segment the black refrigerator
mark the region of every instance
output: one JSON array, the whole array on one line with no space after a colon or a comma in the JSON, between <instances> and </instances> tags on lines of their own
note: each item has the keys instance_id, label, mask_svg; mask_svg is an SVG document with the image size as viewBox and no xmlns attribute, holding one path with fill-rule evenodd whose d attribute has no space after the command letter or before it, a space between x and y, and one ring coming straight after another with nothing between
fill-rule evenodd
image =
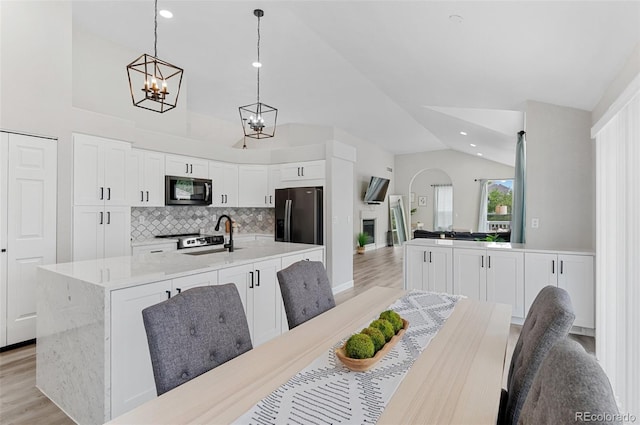
<instances>
[{"instance_id":1,"label":"black refrigerator","mask_svg":"<svg viewBox=\"0 0 640 425\"><path fill-rule=\"evenodd\" d=\"M323 187L301 187L297 188L277 189L275 193L275 241L323 245Z\"/></svg>"}]
</instances>

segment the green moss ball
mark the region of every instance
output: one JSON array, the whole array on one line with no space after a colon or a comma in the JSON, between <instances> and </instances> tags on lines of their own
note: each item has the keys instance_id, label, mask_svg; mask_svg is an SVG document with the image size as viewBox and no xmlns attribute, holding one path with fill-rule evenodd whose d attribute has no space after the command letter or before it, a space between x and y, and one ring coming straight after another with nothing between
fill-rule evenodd
<instances>
[{"instance_id":1,"label":"green moss ball","mask_svg":"<svg viewBox=\"0 0 640 425\"><path fill-rule=\"evenodd\" d=\"M388 321L393 325L395 333L396 333L401 329L403 328L404 324L399 314L392 310L389 310L382 312L379 317L380 319L384 319Z\"/></svg>"},{"instance_id":2,"label":"green moss ball","mask_svg":"<svg viewBox=\"0 0 640 425\"><path fill-rule=\"evenodd\" d=\"M382 332L384 336L386 341L389 341L395 334L393 325L388 321L384 319L376 319L368 326L378 328Z\"/></svg>"},{"instance_id":3,"label":"green moss ball","mask_svg":"<svg viewBox=\"0 0 640 425\"><path fill-rule=\"evenodd\" d=\"M386 340L385 337L378 328L369 327L362 330L361 333L369 336L371 339L374 345L375 352L379 351L385 344Z\"/></svg>"},{"instance_id":4,"label":"green moss ball","mask_svg":"<svg viewBox=\"0 0 640 425\"><path fill-rule=\"evenodd\" d=\"M346 344L345 350L348 357L355 359L364 359L373 357L374 353L374 344L372 340L368 335L364 334L353 334L348 340Z\"/></svg>"}]
</instances>

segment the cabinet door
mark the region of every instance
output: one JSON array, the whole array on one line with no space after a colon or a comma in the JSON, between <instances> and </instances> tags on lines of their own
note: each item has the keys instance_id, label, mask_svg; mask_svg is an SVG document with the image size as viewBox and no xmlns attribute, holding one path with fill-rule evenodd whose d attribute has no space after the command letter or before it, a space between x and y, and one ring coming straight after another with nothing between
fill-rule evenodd
<instances>
[{"instance_id":1,"label":"cabinet door","mask_svg":"<svg viewBox=\"0 0 640 425\"><path fill-rule=\"evenodd\" d=\"M212 180L213 190L212 206L217 207L238 207L238 166L234 164L215 162L211 161L209 164L209 173Z\"/></svg>"},{"instance_id":2,"label":"cabinet door","mask_svg":"<svg viewBox=\"0 0 640 425\"><path fill-rule=\"evenodd\" d=\"M161 153L156 152L146 151L144 157L143 189L144 206L153 207L163 207L165 203L165 191L164 187L165 183L165 155Z\"/></svg>"},{"instance_id":3,"label":"cabinet door","mask_svg":"<svg viewBox=\"0 0 640 425\"><path fill-rule=\"evenodd\" d=\"M247 310L247 293L250 281L250 272L253 272L253 265L244 265L238 266L218 270L218 283L223 284L234 283L236 286L240 295L247 319L249 319L249 313ZM251 322L248 321L250 330L251 330Z\"/></svg>"},{"instance_id":4,"label":"cabinet door","mask_svg":"<svg viewBox=\"0 0 640 425\"><path fill-rule=\"evenodd\" d=\"M524 257L525 261L525 318L528 313L530 306L542 288L549 285L556 286L558 282L557 277L558 262L556 254L542 253L532 253L526 252Z\"/></svg>"},{"instance_id":5,"label":"cabinet door","mask_svg":"<svg viewBox=\"0 0 640 425\"><path fill-rule=\"evenodd\" d=\"M303 180L320 179L325 179L325 161L321 160L319 161L310 161L301 163L301 176Z\"/></svg>"},{"instance_id":6,"label":"cabinet door","mask_svg":"<svg viewBox=\"0 0 640 425\"><path fill-rule=\"evenodd\" d=\"M130 222L131 216L130 207L106 207L104 214L104 225L102 226L104 233L104 250L103 257L109 257L126 256L130 255L131 249L131 227Z\"/></svg>"},{"instance_id":7,"label":"cabinet door","mask_svg":"<svg viewBox=\"0 0 640 425\"><path fill-rule=\"evenodd\" d=\"M428 248L410 246L406 246L405 253L405 281L404 285L405 289L427 290L428 267Z\"/></svg>"},{"instance_id":8,"label":"cabinet door","mask_svg":"<svg viewBox=\"0 0 640 425\"><path fill-rule=\"evenodd\" d=\"M436 247L432 248L429 248L428 257L428 261L427 284L425 289L433 292L444 293L453 293L453 276L452 253L452 249L448 248L443 248Z\"/></svg>"},{"instance_id":9,"label":"cabinet door","mask_svg":"<svg viewBox=\"0 0 640 425\"><path fill-rule=\"evenodd\" d=\"M130 157L131 148L129 144L124 142L109 141L103 143L104 169L104 199L105 205L124 206L128 205L127 180L127 164Z\"/></svg>"},{"instance_id":10,"label":"cabinet door","mask_svg":"<svg viewBox=\"0 0 640 425\"><path fill-rule=\"evenodd\" d=\"M142 309L161 302L168 298L167 291L171 291L171 280L132 287L111 292L111 417L114 418L153 398L157 395L146 334L142 318Z\"/></svg>"},{"instance_id":11,"label":"cabinet door","mask_svg":"<svg viewBox=\"0 0 640 425\"><path fill-rule=\"evenodd\" d=\"M269 168L268 194L268 207L275 208L275 190L283 187L281 179L281 169L279 164L274 165L270 165Z\"/></svg>"},{"instance_id":12,"label":"cabinet door","mask_svg":"<svg viewBox=\"0 0 640 425\"><path fill-rule=\"evenodd\" d=\"M173 288L172 295L176 295L176 294L195 287L216 285L218 282L218 271L210 271L212 272L201 273L193 275L177 278L172 280Z\"/></svg>"},{"instance_id":13,"label":"cabinet door","mask_svg":"<svg viewBox=\"0 0 640 425\"><path fill-rule=\"evenodd\" d=\"M238 186L239 196L239 207L267 207L268 203L268 167L265 165L239 165L239 182Z\"/></svg>"},{"instance_id":14,"label":"cabinet door","mask_svg":"<svg viewBox=\"0 0 640 425\"><path fill-rule=\"evenodd\" d=\"M280 259L273 259L255 263L254 268L253 285L250 283L247 295L247 310L252 312L252 320L249 322L253 329L253 341L254 347L280 335L281 333L281 311L283 307L282 299L276 274L280 267Z\"/></svg>"},{"instance_id":15,"label":"cabinet door","mask_svg":"<svg viewBox=\"0 0 640 425\"><path fill-rule=\"evenodd\" d=\"M594 329L595 327L595 298L594 275L594 265L593 256L589 255L559 255L558 286L564 289L569 293L576 316L573 325Z\"/></svg>"},{"instance_id":16,"label":"cabinet door","mask_svg":"<svg viewBox=\"0 0 640 425\"><path fill-rule=\"evenodd\" d=\"M468 249L459 249L457 248L453 250L454 272L453 282L455 294L465 295L472 299L481 300L486 300L486 258L486 250Z\"/></svg>"},{"instance_id":17,"label":"cabinet door","mask_svg":"<svg viewBox=\"0 0 640 425\"><path fill-rule=\"evenodd\" d=\"M144 206L145 202L144 191L144 151L137 149L131 149L127 162L127 193L128 203L132 206Z\"/></svg>"},{"instance_id":18,"label":"cabinet door","mask_svg":"<svg viewBox=\"0 0 640 425\"><path fill-rule=\"evenodd\" d=\"M73 171L74 175L73 179L74 189L74 205L93 205L95 206L104 204L104 192L105 188L104 177L103 145L100 139L94 137L82 135L74 135L74 167Z\"/></svg>"},{"instance_id":19,"label":"cabinet door","mask_svg":"<svg viewBox=\"0 0 640 425\"><path fill-rule=\"evenodd\" d=\"M165 157L165 169L167 175L176 176L192 176L192 167L190 167L190 158L185 156L171 155L167 154Z\"/></svg>"},{"instance_id":20,"label":"cabinet door","mask_svg":"<svg viewBox=\"0 0 640 425\"><path fill-rule=\"evenodd\" d=\"M76 206L73 210L73 261L78 261L102 258L104 255L104 232L105 214L102 206Z\"/></svg>"},{"instance_id":21,"label":"cabinet door","mask_svg":"<svg viewBox=\"0 0 640 425\"><path fill-rule=\"evenodd\" d=\"M512 306L512 317L524 318L524 254L520 252L492 251L487 251L487 301L507 304Z\"/></svg>"},{"instance_id":22,"label":"cabinet door","mask_svg":"<svg viewBox=\"0 0 640 425\"><path fill-rule=\"evenodd\" d=\"M205 179L209 178L209 173L208 175L209 167L209 161L205 159L199 158L189 158L190 172L189 176L191 177Z\"/></svg>"}]
</instances>

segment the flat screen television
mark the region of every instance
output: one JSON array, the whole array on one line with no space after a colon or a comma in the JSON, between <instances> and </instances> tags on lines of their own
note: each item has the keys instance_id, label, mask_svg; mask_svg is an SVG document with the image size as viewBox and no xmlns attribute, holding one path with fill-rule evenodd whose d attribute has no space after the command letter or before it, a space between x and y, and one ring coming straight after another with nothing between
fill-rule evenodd
<instances>
[{"instance_id":1,"label":"flat screen television","mask_svg":"<svg viewBox=\"0 0 640 425\"><path fill-rule=\"evenodd\" d=\"M364 196L364 202L368 204L379 204L384 202L387 192L390 180L385 178L372 176L368 187Z\"/></svg>"}]
</instances>

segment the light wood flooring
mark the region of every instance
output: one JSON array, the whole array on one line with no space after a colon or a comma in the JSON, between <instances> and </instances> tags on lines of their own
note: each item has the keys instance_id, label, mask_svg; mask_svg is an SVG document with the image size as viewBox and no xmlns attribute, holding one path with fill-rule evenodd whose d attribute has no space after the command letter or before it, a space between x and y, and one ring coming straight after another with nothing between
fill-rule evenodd
<instances>
[{"instance_id":1,"label":"light wood flooring","mask_svg":"<svg viewBox=\"0 0 640 425\"><path fill-rule=\"evenodd\" d=\"M0 425L36 424L61 425L74 423L65 414L35 387L35 376L36 362L35 343L27 346L0 353ZM397 247L387 247L354 256L354 287L337 295L335 300L339 304L351 298L373 286L402 287L402 249ZM507 362L503 379L505 387L509 362L521 328L512 324L506 356ZM594 353L594 339L587 337L575 337L589 352Z\"/></svg>"}]
</instances>

